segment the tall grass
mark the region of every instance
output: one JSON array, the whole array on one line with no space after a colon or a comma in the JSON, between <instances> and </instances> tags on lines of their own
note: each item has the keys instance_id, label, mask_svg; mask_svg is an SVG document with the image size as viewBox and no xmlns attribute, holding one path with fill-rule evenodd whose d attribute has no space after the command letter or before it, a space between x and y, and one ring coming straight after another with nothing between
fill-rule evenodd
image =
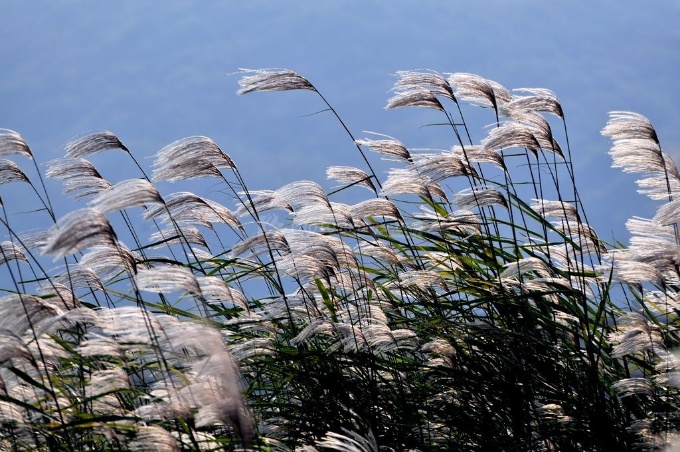
<instances>
[{"instance_id":1,"label":"tall grass","mask_svg":"<svg viewBox=\"0 0 680 452\"><path fill-rule=\"evenodd\" d=\"M294 182L272 191L249 188L233 159L208 137L190 137L170 144L156 154L152 171L143 168L120 139L109 131L92 132L66 143L64 157L47 163L46 177L58 180L81 207L58 219L36 164L31 177L17 164L36 157L19 134L5 129L0 135L0 160L0 183L22 188L42 206L32 214L54 223L45 230L19 231L13 218L22 206L2 205L0 353L0 441L6 450L291 450L296 448L349 450L656 450L678 445L678 325L680 174L647 119L634 113L613 112L602 133L612 138L613 166L644 174L640 190L661 203L654 219L632 218L627 225L633 237L628 248L609 245L589 226L574 171L565 115L555 93L544 89L509 90L476 74L400 71L387 109L416 107L434 110L452 135L448 150L417 150L381 133L355 137L334 107L310 81L291 70L242 70L239 93L298 90L311 92L347 135L347 152L356 152L361 167L330 166L326 175L339 185L330 193L311 180ZM108 182L91 162L101 153L120 153L138 178ZM190 192L160 193L157 182L182 182L187 188L204 177L219 185L219 200ZM474 108L485 108L490 125L480 137L464 116ZM387 159L393 167L384 175L375 173L376 159ZM364 193L362 203L342 203Z\"/></svg>"}]
</instances>

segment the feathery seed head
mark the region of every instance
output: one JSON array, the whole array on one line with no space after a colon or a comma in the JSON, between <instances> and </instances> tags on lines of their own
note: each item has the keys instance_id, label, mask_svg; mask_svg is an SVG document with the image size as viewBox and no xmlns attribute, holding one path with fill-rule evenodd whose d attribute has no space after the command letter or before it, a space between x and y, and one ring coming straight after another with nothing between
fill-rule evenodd
<instances>
[{"instance_id":1,"label":"feathery seed head","mask_svg":"<svg viewBox=\"0 0 680 452\"><path fill-rule=\"evenodd\" d=\"M30 148L22 137L17 132L7 129L0 129L0 156L17 155L21 155L32 159L33 157Z\"/></svg>"},{"instance_id":2,"label":"feathery seed head","mask_svg":"<svg viewBox=\"0 0 680 452\"><path fill-rule=\"evenodd\" d=\"M556 218L563 218L575 221L579 221L579 216L576 207L572 204L561 201L554 201L542 199L534 199L535 203L529 206L535 211L540 214L545 218L553 217Z\"/></svg>"},{"instance_id":3,"label":"feathery seed head","mask_svg":"<svg viewBox=\"0 0 680 452\"><path fill-rule=\"evenodd\" d=\"M116 247L116 234L106 218L100 211L92 208L83 208L69 213L59 220L50 230L48 239L42 251L43 254L51 254L58 258L64 257L86 248L97 246L105 246Z\"/></svg>"},{"instance_id":4,"label":"feathery seed head","mask_svg":"<svg viewBox=\"0 0 680 452\"><path fill-rule=\"evenodd\" d=\"M65 148L67 156L73 158L86 156L101 152L106 150L119 149L125 152L129 153L128 149L120 140L116 135L108 131L96 131L74 138L65 144Z\"/></svg>"},{"instance_id":5,"label":"feathery seed head","mask_svg":"<svg viewBox=\"0 0 680 452\"><path fill-rule=\"evenodd\" d=\"M29 179L23 171L13 162L8 160L0 159L0 184L4 184L14 182L26 182L30 183Z\"/></svg>"},{"instance_id":6,"label":"feathery seed head","mask_svg":"<svg viewBox=\"0 0 680 452\"><path fill-rule=\"evenodd\" d=\"M529 93L525 96L513 96L512 100L507 106L508 109L514 109L552 113L560 118L564 119L564 113L558 97L553 91L541 88L520 88L512 90L518 92Z\"/></svg>"},{"instance_id":7,"label":"feathery seed head","mask_svg":"<svg viewBox=\"0 0 680 452\"><path fill-rule=\"evenodd\" d=\"M611 137L613 141L628 139L637 139L650 140L658 145L659 142L657 134L651 122L644 116L637 113L625 111L613 111L609 113L610 118L602 132L603 135Z\"/></svg>"},{"instance_id":8,"label":"feathery seed head","mask_svg":"<svg viewBox=\"0 0 680 452\"><path fill-rule=\"evenodd\" d=\"M490 130L486 138L481 141L482 145L487 149L493 151L500 151L513 148L525 148L531 151L535 156L542 148L541 144L536 136L537 129L517 122L504 122L500 127L496 127Z\"/></svg>"},{"instance_id":9,"label":"feathery seed head","mask_svg":"<svg viewBox=\"0 0 680 452\"><path fill-rule=\"evenodd\" d=\"M10 241L5 241L0 244L0 265L13 260L22 261L27 263L29 262L26 256L20 247Z\"/></svg>"},{"instance_id":10,"label":"feathery seed head","mask_svg":"<svg viewBox=\"0 0 680 452\"><path fill-rule=\"evenodd\" d=\"M454 95L460 100L464 100L481 107L498 109L501 106L513 100L511 95L502 85L475 74L465 73L453 73L449 75L448 81L455 87Z\"/></svg>"},{"instance_id":11,"label":"feathery seed head","mask_svg":"<svg viewBox=\"0 0 680 452\"><path fill-rule=\"evenodd\" d=\"M196 278L189 270L183 267L173 266L164 266L138 270L135 276L135 280L139 290L149 291L159 293L178 291L179 290L188 292L195 295L201 295L200 287Z\"/></svg>"},{"instance_id":12,"label":"feathery seed head","mask_svg":"<svg viewBox=\"0 0 680 452\"><path fill-rule=\"evenodd\" d=\"M94 166L88 161L79 157L74 158L66 157L53 160L47 163L48 168L45 174L48 178L52 178L62 180L64 184L64 193L76 192L74 198L83 198L95 195L108 188L112 185L105 180Z\"/></svg>"},{"instance_id":13,"label":"feathery seed head","mask_svg":"<svg viewBox=\"0 0 680 452\"><path fill-rule=\"evenodd\" d=\"M385 108L390 109L404 107L414 107L427 108L441 111L445 111L441 103L433 92L427 89L416 87L410 87L404 90L397 91L393 97L389 99Z\"/></svg>"},{"instance_id":14,"label":"feathery seed head","mask_svg":"<svg viewBox=\"0 0 680 452\"><path fill-rule=\"evenodd\" d=\"M354 141L361 146L366 146L375 152L395 157L405 161L411 162L411 156L404 144L397 140L386 135L379 134L372 132L367 132L376 135L385 137L385 139L375 140L368 139L358 140Z\"/></svg>"},{"instance_id":15,"label":"feathery seed head","mask_svg":"<svg viewBox=\"0 0 680 452\"><path fill-rule=\"evenodd\" d=\"M128 179L120 182L104 190L88 203L88 205L104 213L135 207L143 207L147 205L163 204L164 202L155 186L145 179Z\"/></svg>"},{"instance_id":16,"label":"feathery seed head","mask_svg":"<svg viewBox=\"0 0 680 452\"><path fill-rule=\"evenodd\" d=\"M237 93L240 95L252 92L263 91L278 91L301 90L307 90L316 91L316 88L305 78L290 70L269 68L271 69L240 69L240 74L253 74L251 75L245 75L238 81L241 88Z\"/></svg>"},{"instance_id":17,"label":"feathery seed head","mask_svg":"<svg viewBox=\"0 0 680 452\"><path fill-rule=\"evenodd\" d=\"M137 255L126 248L122 244L118 243L116 247L106 246L93 246L80 258L79 265L82 269L92 271L102 279L105 279L116 276L123 272L130 274L134 274L138 266L139 259Z\"/></svg>"},{"instance_id":18,"label":"feathery seed head","mask_svg":"<svg viewBox=\"0 0 680 452\"><path fill-rule=\"evenodd\" d=\"M364 171L354 167L346 166L332 166L327 168L326 173L328 179L333 179L344 184L351 185L356 185L363 186L376 193L378 193L369 175Z\"/></svg>"},{"instance_id":19,"label":"feathery seed head","mask_svg":"<svg viewBox=\"0 0 680 452\"><path fill-rule=\"evenodd\" d=\"M421 88L429 90L435 95L441 95L457 102L451 86L445 77L435 71L397 71L396 75L399 79L395 83L395 89L398 90L417 88Z\"/></svg>"},{"instance_id":20,"label":"feathery seed head","mask_svg":"<svg viewBox=\"0 0 680 452\"><path fill-rule=\"evenodd\" d=\"M206 177L221 177L220 168L235 168L235 164L230 157L221 150L214 141L207 137L201 136L194 136L178 140L168 145L156 153L156 158L153 165L154 169L153 174L154 180L163 180L171 182L176 182L182 180Z\"/></svg>"},{"instance_id":21,"label":"feathery seed head","mask_svg":"<svg viewBox=\"0 0 680 452\"><path fill-rule=\"evenodd\" d=\"M213 223L223 223L236 228L243 230L242 224L230 210L216 202L188 192L179 192L168 196L164 205L158 205L149 209L144 215L144 219L151 219L160 218L165 222L169 223L171 219L181 224L187 224L200 225L211 228Z\"/></svg>"},{"instance_id":22,"label":"feathery seed head","mask_svg":"<svg viewBox=\"0 0 680 452\"><path fill-rule=\"evenodd\" d=\"M501 206L507 209L508 205L504 195L499 191L493 187L480 186L470 189L466 189L454 195L454 201L460 209L465 210L477 209L489 206L496 205Z\"/></svg>"}]
</instances>

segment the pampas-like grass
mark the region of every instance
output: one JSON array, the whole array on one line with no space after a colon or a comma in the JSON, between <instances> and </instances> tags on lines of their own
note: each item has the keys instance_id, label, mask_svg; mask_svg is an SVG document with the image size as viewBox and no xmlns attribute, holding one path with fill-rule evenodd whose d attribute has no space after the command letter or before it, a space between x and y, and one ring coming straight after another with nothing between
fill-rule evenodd
<instances>
[{"instance_id":1,"label":"pampas-like grass","mask_svg":"<svg viewBox=\"0 0 680 452\"><path fill-rule=\"evenodd\" d=\"M100 211L92 208L84 208L69 213L59 220L52 228L50 232L50 237L44 245L43 253L53 255L57 257L63 257L93 246L116 246L116 236L115 232L106 218Z\"/></svg>"},{"instance_id":2,"label":"pampas-like grass","mask_svg":"<svg viewBox=\"0 0 680 452\"><path fill-rule=\"evenodd\" d=\"M506 107L511 110L516 110L540 112L544 112L551 113L562 119L564 118L564 113L558 97L553 91L542 88L519 88L513 90L514 92L527 93L527 95L513 97Z\"/></svg>"},{"instance_id":3,"label":"pampas-like grass","mask_svg":"<svg viewBox=\"0 0 680 452\"><path fill-rule=\"evenodd\" d=\"M74 192L74 198L87 198L111 187L111 183L107 182L90 162L81 158L62 158L48 162L48 169L45 173L47 177L62 180L64 184L64 193L68 194Z\"/></svg>"},{"instance_id":4,"label":"pampas-like grass","mask_svg":"<svg viewBox=\"0 0 680 452\"><path fill-rule=\"evenodd\" d=\"M67 157L73 158L77 158L91 155L108 150L113 150L118 149L129 153L128 149L115 134L109 131L97 131L75 138L66 143L65 148Z\"/></svg>"},{"instance_id":5,"label":"pampas-like grass","mask_svg":"<svg viewBox=\"0 0 680 452\"><path fill-rule=\"evenodd\" d=\"M209 138L201 136L196 136L179 140L170 144L157 152L154 167L153 178L158 181L163 180L173 182L189 179L208 177L221 177L220 168L235 168L234 162Z\"/></svg>"},{"instance_id":6,"label":"pampas-like grass","mask_svg":"<svg viewBox=\"0 0 680 452\"><path fill-rule=\"evenodd\" d=\"M19 155L33 159L32 153L28 145L20 134L8 129L0 129L0 156Z\"/></svg>"},{"instance_id":7,"label":"pampas-like grass","mask_svg":"<svg viewBox=\"0 0 680 452\"><path fill-rule=\"evenodd\" d=\"M434 93L427 89L415 87L410 87L407 89L397 91L392 98L388 99L386 107L388 109L408 107L416 107L445 111L443 106Z\"/></svg>"},{"instance_id":8,"label":"pampas-like grass","mask_svg":"<svg viewBox=\"0 0 680 452\"><path fill-rule=\"evenodd\" d=\"M4 184L14 182L29 182L29 180L25 173L13 162L8 160L0 160L0 184Z\"/></svg>"},{"instance_id":9,"label":"pampas-like grass","mask_svg":"<svg viewBox=\"0 0 680 452\"><path fill-rule=\"evenodd\" d=\"M241 88L237 94L246 94L251 92L264 91L312 90L316 90L312 84L306 79L300 75L292 71L284 69L240 69L241 73L245 75L238 81Z\"/></svg>"},{"instance_id":10,"label":"pampas-like grass","mask_svg":"<svg viewBox=\"0 0 680 452\"><path fill-rule=\"evenodd\" d=\"M384 139L372 140L374 139L368 139L356 140L357 145L365 146L378 153L395 157L407 161L411 161L411 157L410 153L403 143L391 137L385 135L372 133L375 135L384 137Z\"/></svg>"},{"instance_id":11,"label":"pampas-like grass","mask_svg":"<svg viewBox=\"0 0 680 452\"><path fill-rule=\"evenodd\" d=\"M493 81L468 73L441 74L430 70L399 71L387 108L425 107L445 116L440 126L452 128L454 140L442 150L413 150L388 135L368 132L370 138L356 139L334 108L308 79L288 69L241 70L240 93L301 90L317 94L360 153L359 163L329 167L325 176L341 184L331 193L313 179L293 182L276 189L254 190L246 186L232 159L209 137L195 136L175 141L156 153L151 179L116 134L106 131L86 134L65 144L66 157L49 162L46 176L63 181L65 193L88 201L88 206L56 219L48 197L16 160L0 160L0 182L19 182L37 197L53 226L20 234L11 218L17 207L4 205L0 251L0 447L12 450L267 450L628 450L635 447L651 449L675 444L680 390L677 323L680 300L678 265L680 174L648 119L630 112L613 112L602 133L612 138L612 164L642 176L639 189L660 204L653 219L633 218L626 224L633 238L627 248L606 244L590 225L576 186L564 110L555 92L538 88L507 89ZM122 150L141 173L142 178L107 182L86 156L109 150ZM154 181L190 183L198 178L213 178L217 200L187 191L163 194ZM35 157L19 133L1 130L0 157ZM489 127L478 137L466 122L467 108L487 107ZM383 177L376 174L362 148L370 149L392 166ZM347 202L344 193L356 184L371 190L365 200Z\"/></svg>"},{"instance_id":12,"label":"pampas-like grass","mask_svg":"<svg viewBox=\"0 0 680 452\"><path fill-rule=\"evenodd\" d=\"M133 207L142 207L155 204L163 204L164 202L156 188L149 181L142 179L130 179L118 183L104 190L87 204L92 207L103 213L125 209Z\"/></svg>"},{"instance_id":13,"label":"pampas-like grass","mask_svg":"<svg viewBox=\"0 0 680 452\"><path fill-rule=\"evenodd\" d=\"M375 193L377 191L368 174L364 171L354 167L344 166L332 166L327 168L326 174L329 179L334 179L342 183L350 185L356 185L363 186L371 190Z\"/></svg>"},{"instance_id":14,"label":"pampas-like grass","mask_svg":"<svg viewBox=\"0 0 680 452\"><path fill-rule=\"evenodd\" d=\"M448 81L455 87L454 93L457 98L482 107L497 109L501 106L513 100L512 95L503 86L498 83L475 74L465 73L454 73L449 74Z\"/></svg>"}]
</instances>

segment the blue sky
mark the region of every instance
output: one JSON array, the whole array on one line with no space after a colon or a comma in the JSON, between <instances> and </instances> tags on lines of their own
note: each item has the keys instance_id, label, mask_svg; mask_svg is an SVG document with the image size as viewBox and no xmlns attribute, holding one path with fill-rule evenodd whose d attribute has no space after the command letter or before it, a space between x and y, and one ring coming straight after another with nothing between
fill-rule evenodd
<instances>
[{"instance_id":1,"label":"blue sky","mask_svg":"<svg viewBox=\"0 0 680 452\"><path fill-rule=\"evenodd\" d=\"M665 150L680 160L680 89L677 81L680 62L680 2L587 1L575 2L516 1L349 1L241 2L131 1L109 2L73 1L3 1L0 34L0 127L17 131L27 140L40 164L62 155L65 141L89 130L107 129L115 133L147 167L152 164L151 154L177 139L194 135L209 135L235 160L251 189L275 188L297 179L311 179L324 183L326 166L348 164L361 166L356 151L330 114L309 115L324 108L318 98L306 92L236 95L239 68L283 67L292 69L310 79L331 102L358 138L366 129L394 136L413 148L449 148L455 142L425 124L436 120L431 112L419 110L384 111L396 70L428 68L442 72L473 72L503 84L506 88L545 87L557 92L566 113L578 183L592 224L603 238L625 238L624 221L632 215L653 216L654 203L635 193L634 177L609 168L608 140L599 134L610 110L632 110L647 116L655 125ZM93 160L111 182L139 176L127 162L123 165L112 156ZM0 187L7 211L20 217L28 191L15 184ZM76 207L59 194L59 184L49 184L60 216ZM175 183L163 193L189 189ZM20 158L16 159L22 168L31 168Z\"/></svg>"}]
</instances>

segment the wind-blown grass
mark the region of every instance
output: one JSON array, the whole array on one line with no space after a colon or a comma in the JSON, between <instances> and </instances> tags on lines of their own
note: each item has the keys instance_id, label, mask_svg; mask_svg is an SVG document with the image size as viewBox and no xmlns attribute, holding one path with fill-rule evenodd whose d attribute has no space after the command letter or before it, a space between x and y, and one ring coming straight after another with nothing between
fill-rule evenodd
<instances>
[{"instance_id":1,"label":"wind-blown grass","mask_svg":"<svg viewBox=\"0 0 680 452\"><path fill-rule=\"evenodd\" d=\"M387 108L419 107L438 111L453 140L447 150L417 150L378 132L357 139L312 82L291 70L243 70L239 93L296 90L312 92L337 120L365 166L329 166L326 176L340 185L329 193L312 180L294 182L272 191L247 187L235 161L208 137L190 137L170 144L156 154L151 178L119 137L107 131L89 133L66 143L66 156L48 163L47 177L63 181L65 193L88 204L57 219L41 177L37 184L12 160L0 161L0 183L29 188L54 225L42 231L18 232L11 215L15 206L3 205L0 257L4 295L0 299L0 442L8 450L190 450L326 448L340 450L590 450L662 449L677 444L679 360L676 355L680 240L678 235L680 175L647 118L630 112L614 112L602 133L612 138L613 166L644 174L640 191L663 203L653 219L632 218L627 225L633 237L628 248L610 246L589 226L574 174L566 120L557 96L547 89L525 88L513 91L474 74L400 71ZM101 152L122 152L140 174L138 179L107 181L88 159ZM189 183L197 178L213 178L220 186L220 200L186 191L164 194L155 186L159 181ZM0 132L0 157L35 158L18 132ZM476 107L488 109L491 126L480 138L468 126L463 112ZM374 153L394 165L383 178L373 170ZM368 195L363 202L343 203L349 190Z\"/></svg>"}]
</instances>

